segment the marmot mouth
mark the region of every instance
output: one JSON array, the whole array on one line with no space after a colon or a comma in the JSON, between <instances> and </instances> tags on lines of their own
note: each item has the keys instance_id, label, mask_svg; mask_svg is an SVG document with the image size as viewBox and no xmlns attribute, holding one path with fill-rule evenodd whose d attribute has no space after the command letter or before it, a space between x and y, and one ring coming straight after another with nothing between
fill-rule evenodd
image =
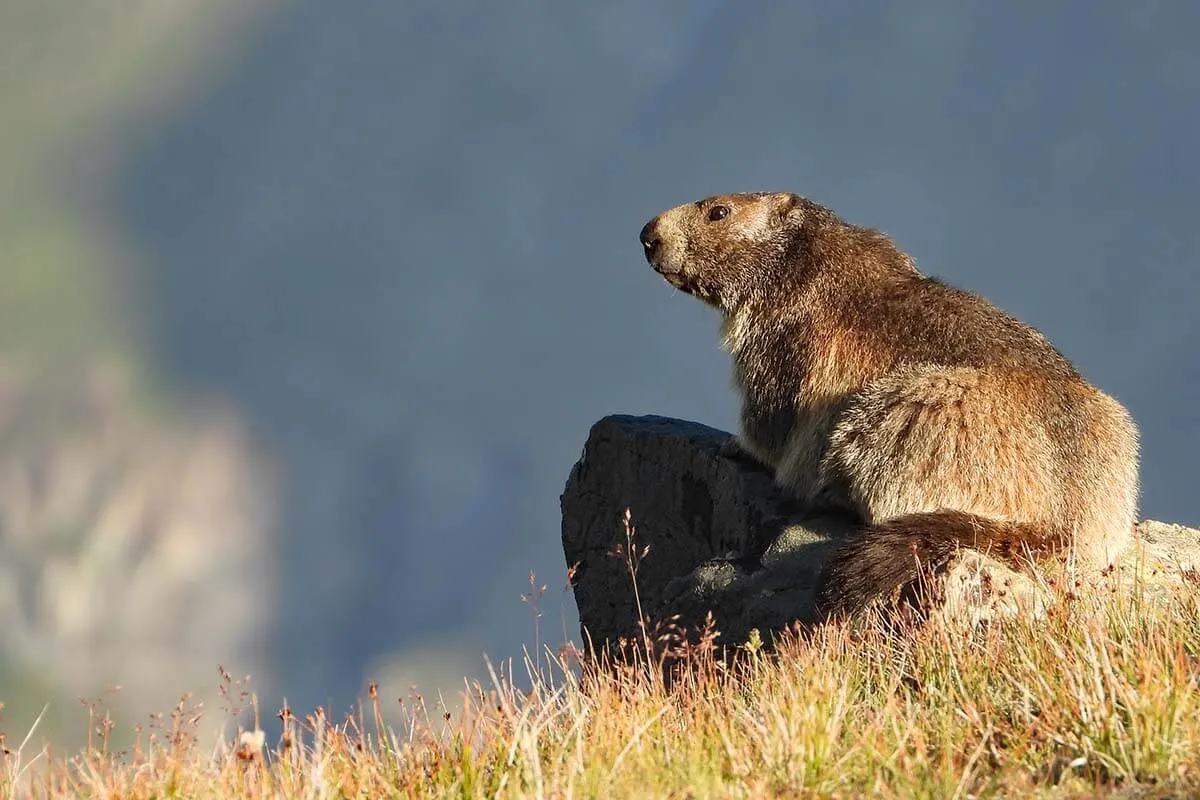
<instances>
[{"instance_id":1,"label":"marmot mouth","mask_svg":"<svg viewBox=\"0 0 1200 800\"><path fill-rule=\"evenodd\" d=\"M703 299L707 299L707 292L697 283L687 278L682 272L676 271L668 271L657 269L660 275L672 286L687 294Z\"/></svg>"},{"instance_id":2,"label":"marmot mouth","mask_svg":"<svg viewBox=\"0 0 1200 800\"><path fill-rule=\"evenodd\" d=\"M691 294L694 288L694 284L685 277L682 272L657 269L660 275L670 284L676 288Z\"/></svg>"}]
</instances>

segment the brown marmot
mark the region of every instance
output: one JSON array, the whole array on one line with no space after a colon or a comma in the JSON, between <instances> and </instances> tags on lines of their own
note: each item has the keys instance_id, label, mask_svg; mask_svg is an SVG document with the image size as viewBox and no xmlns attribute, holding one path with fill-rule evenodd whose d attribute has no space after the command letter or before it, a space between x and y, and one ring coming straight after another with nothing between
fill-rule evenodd
<instances>
[{"instance_id":1,"label":"brown marmot","mask_svg":"<svg viewBox=\"0 0 1200 800\"><path fill-rule=\"evenodd\" d=\"M817 603L830 613L849 613L915 582L923 569L945 564L959 545L985 550L1019 564L1028 556L1068 555L1077 566L1091 570L1109 565L1131 542L1138 494L1138 431L1126 410L1114 399L1091 386L1042 335L980 297L921 274L910 257L880 231L848 223L827 208L792 193L725 194L671 208L646 224L639 236L649 263L671 284L721 311L723 344L733 357L735 382L743 398L738 445L773 471L777 482L811 507L840 506L864 521L862 532L838 548L826 569Z\"/></svg>"}]
</instances>

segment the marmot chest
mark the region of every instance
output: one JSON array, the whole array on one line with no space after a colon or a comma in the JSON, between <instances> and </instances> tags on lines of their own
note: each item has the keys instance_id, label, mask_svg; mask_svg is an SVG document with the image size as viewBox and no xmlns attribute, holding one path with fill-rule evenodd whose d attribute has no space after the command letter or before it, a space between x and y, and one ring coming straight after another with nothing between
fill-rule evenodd
<instances>
[{"instance_id":1,"label":"marmot chest","mask_svg":"<svg viewBox=\"0 0 1200 800\"><path fill-rule=\"evenodd\" d=\"M740 430L745 443L773 465L781 458L791 439L804 438L814 445L829 438L838 416L849 400L880 372L864 359L860 351L851 345L849 337L845 335L816 342L795 338L772 341L763 340L734 354L734 378L742 399Z\"/></svg>"}]
</instances>

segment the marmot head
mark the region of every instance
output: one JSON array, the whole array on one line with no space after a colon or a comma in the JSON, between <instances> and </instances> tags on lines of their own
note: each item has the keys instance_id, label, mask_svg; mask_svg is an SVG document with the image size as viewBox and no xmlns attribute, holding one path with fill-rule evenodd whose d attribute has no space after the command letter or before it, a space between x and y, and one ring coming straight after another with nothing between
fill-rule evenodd
<instances>
[{"instance_id":1,"label":"marmot head","mask_svg":"<svg viewBox=\"0 0 1200 800\"><path fill-rule=\"evenodd\" d=\"M672 285L729 314L745 304L796 291L819 270L840 272L848 278L861 268L913 269L911 261L880 232L846 223L830 210L799 195L786 192L759 192L718 195L669 209L647 223L639 235L648 263Z\"/></svg>"},{"instance_id":2,"label":"marmot head","mask_svg":"<svg viewBox=\"0 0 1200 800\"><path fill-rule=\"evenodd\" d=\"M728 313L762 293L763 286L785 279L783 266L793 260L808 217L823 209L794 194L759 192L720 195L677 206L660 214L645 225L640 235L645 254L652 267L674 286Z\"/></svg>"}]
</instances>

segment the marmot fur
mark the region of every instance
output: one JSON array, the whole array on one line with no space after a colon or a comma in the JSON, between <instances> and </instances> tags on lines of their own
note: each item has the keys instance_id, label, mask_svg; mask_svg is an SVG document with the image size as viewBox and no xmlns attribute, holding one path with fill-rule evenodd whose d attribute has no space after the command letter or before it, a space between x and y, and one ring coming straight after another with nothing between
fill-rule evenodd
<instances>
[{"instance_id":1,"label":"marmot fur","mask_svg":"<svg viewBox=\"0 0 1200 800\"><path fill-rule=\"evenodd\" d=\"M978 296L919 273L912 260L879 231L850 224L825 207L792 193L732 193L674 207L649 221L639 235L648 261L669 283L721 311L723 346L731 353L742 402L738 443L749 455L771 468L778 483L811 507L838 506L862 518L862 531L840 547L827 566L817 602L829 613L851 613L916 581L921 569L942 566L960 545L987 551L1019 565L1023 556L1069 555L1077 566L1094 570L1109 565L1131 542L1138 492L1138 431L1123 405L1094 387L1039 333Z\"/></svg>"}]
</instances>

